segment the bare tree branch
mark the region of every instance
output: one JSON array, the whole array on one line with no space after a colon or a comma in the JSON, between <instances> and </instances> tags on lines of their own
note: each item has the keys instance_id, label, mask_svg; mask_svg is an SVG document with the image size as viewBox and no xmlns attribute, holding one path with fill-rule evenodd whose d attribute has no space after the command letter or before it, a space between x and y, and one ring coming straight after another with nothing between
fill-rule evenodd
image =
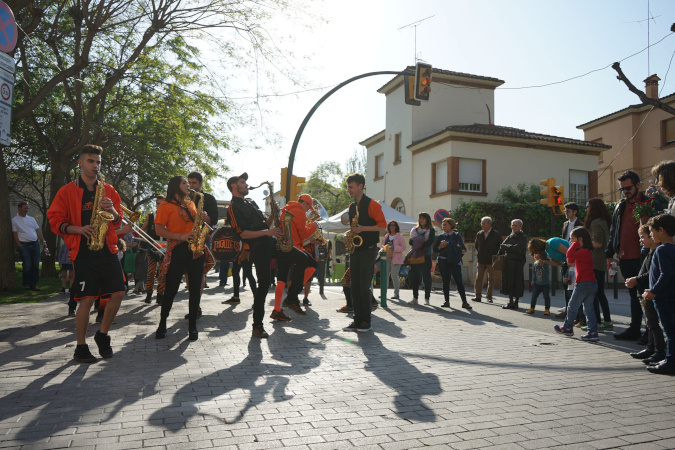
<instances>
[{"instance_id":1,"label":"bare tree branch","mask_svg":"<svg viewBox=\"0 0 675 450\"><path fill-rule=\"evenodd\" d=\"M669 113L675 116L675 108L672 107L662 102L657 99L653 99L649 97L643 92L636 88L631 82L624 74L618 62L616 62L611 66L618 74L617 78L621 81L627 86L629 90L638 96L643 103L651 105Z\"/></svg>"}]
</instances>

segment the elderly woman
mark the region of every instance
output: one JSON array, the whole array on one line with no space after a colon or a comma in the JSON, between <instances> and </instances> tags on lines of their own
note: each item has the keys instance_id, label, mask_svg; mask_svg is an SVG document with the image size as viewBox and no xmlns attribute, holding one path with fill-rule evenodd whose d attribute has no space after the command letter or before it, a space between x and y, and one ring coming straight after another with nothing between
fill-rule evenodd
<instances>
[{"instance_id":1,"label":"elderly woman","mask_svg":"<svg viewBox=\"0 0 675 450\"><path fill-rule=\"evenodd\" d=\"M500 245L499 255L505 255L505 261L502 276L502 286L500 292L505 295L509 295L509 303L503 306L503 309L517 309L519 298L524 294L524 281L523 270L525 262L525 253L527 249L527 238L522 231L523 223L521 219L514 219L511 223L512 232Z\"/></svg>"}]
</instances>

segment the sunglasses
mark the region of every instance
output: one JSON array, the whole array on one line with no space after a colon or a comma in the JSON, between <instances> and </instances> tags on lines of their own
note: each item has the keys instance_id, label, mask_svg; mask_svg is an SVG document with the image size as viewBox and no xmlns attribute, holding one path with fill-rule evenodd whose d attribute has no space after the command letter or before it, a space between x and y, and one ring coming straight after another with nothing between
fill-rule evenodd
<instances>
[{"instance_id":1,"label":"sunglasses","mask_svg":"<svg viewBox=\"0 0 675 450\"><path fill-rule=\"evenodd\" d=\"M620 192L621 191L627 192L632 190L635 185L632 185L628 186L619 188Z\"/></svg>"}]
</instances>

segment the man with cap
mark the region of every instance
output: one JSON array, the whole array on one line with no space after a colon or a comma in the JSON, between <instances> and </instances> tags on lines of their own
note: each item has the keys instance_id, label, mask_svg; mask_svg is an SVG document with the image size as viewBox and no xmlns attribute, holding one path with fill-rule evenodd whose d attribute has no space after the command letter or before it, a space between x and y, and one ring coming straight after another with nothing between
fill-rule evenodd
<instances>
[{"instance_id":1,"label":"man with cap","mask_svg":"<svg viewBox=\"0 0 675 450\"><path fill-rule=\"evenodd\" d=\"M228 179L227 186L232 194L232 199L228 209L228 222L244 242L250 246L250 259L255 266L258 280L258 286L254 293L253 318L253 327L252 336L258 338L268 338L263 326L264 306L267 293L270 283L270 264L276 245L274 238L283 235L280 228L269 228L273 221L273 217L265 217L254 201L245 198L249 194L248 177L247 172Z\"/></svg>"},{"instance_id":2,"label":"man with cap","mask_svg":"<svg viewBox=\"0 0 675 450\"><path fill-rule=\"evenodd\" d=\"M293 216L290 226L290 233L292 241L292 248L287 252L280 250L276 253L278 272L278 281L275 290L275 306L271 318L276 320L287 321L291 320L283 312L281 308L281 300L285 287L290 283L286 302L293 311L300 314L306 314L301 308L298 295L302 290L305 284L313 275L316 270L317 264L312 255L304 251L303 242L315 232L317 228L314 223L308 224L305 216L308 210L314 211L312 197L307 194L302 194L297 201L290 201L282 208L279 221L283 224L287 214Z\"/></svg>"}]
</instances>

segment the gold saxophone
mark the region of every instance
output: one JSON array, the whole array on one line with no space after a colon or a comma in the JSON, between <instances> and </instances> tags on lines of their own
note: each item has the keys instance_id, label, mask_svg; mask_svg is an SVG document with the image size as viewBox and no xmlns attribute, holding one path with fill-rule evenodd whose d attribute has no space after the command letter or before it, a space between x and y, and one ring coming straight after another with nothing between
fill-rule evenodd
<instances>
[{"instance_id":1,"label":"gold saxophone","mask_svg":"<svg viewBox=\"0 0 675 450\"><path fill-rule=\"evenodd\" d=\"M258 188L264 184L268 186L269 190L270 208L270 214L273 218L274 228L281 228L283 235L281 238L277 238L277 249L283 252L289 252L293 249L293 244L291 227L291 223L295 216L286 210L283 222L280 219L280 211L278 206L274 199L274 195L273 182L265 181L259 185L254 187L249 187L249 190L253 190Z\"/></svg>"},{"instance_id":2,"label":"gold saxophone","mask_svg":"<svg viewBox=\"0 0 675 450\"><path fill-rule=\"evenodd\" d=\"M99 181L96 191L90 224L95 228L91 236L87 237L87 245L90 250L95 251L101 250L105 245L108 223L114 219L114 215L102 209L101 202L105 195L104 189L105 185L105 177L100 172L98 173Z\"/></svg>"},{"instance_id":3,"label":"gold saxophone","mask_svg":"<svg viewBox=\"0 0 675 450\"><path fill-rule=\"evenodd\" d=\"M314 223L317 227L314 233L303 242L305 246L311 239L315 239L319 245L325 245L327 244L323 236L323 232L321 226L316 222L321 219L321 215L319 213L309 210L307 216L307 226ZM316 202L314 202L313 206L315 210L321 206Z\"/></svg>"},{"instance_id":4,"label":"gold saxophone","mask_svg":"<svg viewBox=\"0 0 675 450\"><path fill-rule=\"evenodd\" d=\"M191 231L195 233L193 237L189 242L189 247L193 254L193 258L196 255L201 255L204 251L205 242L206 238L213 229L208 224L204 223L201 216L203 211L204 201L204 196L203 194L192 189L188 188L189 190L195 197L200 199L193 227Z\"/></svg>"},{"instance_id":5,"label":"gold saxophone","mask_svg":"<svg viewBox=\"0 0 675 450\"><path fill-rule=\"evenodd\" d=\"M353 254L356 248L361 246L363 243L363 238L359 235L353 232L351 228L358 226L359 213L357 204L356 208L356 215L352 220L350 224L350 228L344 235L344 241L346 252L349 254Z\"/></svg>"}]
</instances>

